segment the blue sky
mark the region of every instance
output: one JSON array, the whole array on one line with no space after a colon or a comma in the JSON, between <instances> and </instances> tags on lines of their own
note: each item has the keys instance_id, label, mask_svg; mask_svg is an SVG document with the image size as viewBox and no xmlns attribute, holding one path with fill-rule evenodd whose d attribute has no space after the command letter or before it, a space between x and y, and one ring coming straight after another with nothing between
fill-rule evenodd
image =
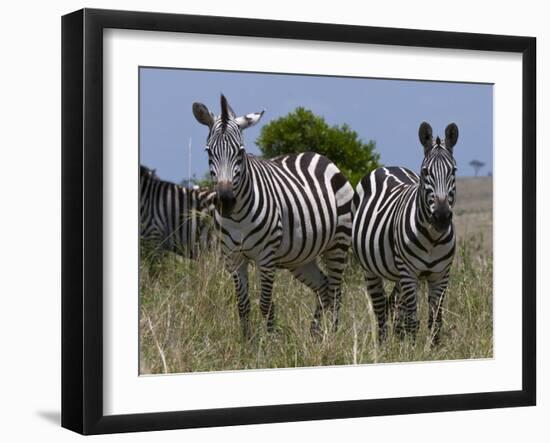
<instances>
[{"instance_id":1,"label":"blue sky","mask_svg":"<svg viewBox=\"0 0 550 443\"><path fill-rule=\"evenodd\" d=\"M458 83L335 77L248 73L151 68L140 68L140 163L155 169L160 178L178 182L192 174L201 177L208 170L207 157L204 149L208 129L194 119L191 109L193 101L203 102L214 114L219 114L220 93L225 94L236 113L240 115L265 109L265 114L257 126L245 130L245 146L249 153L260 154L255 142L263 125L302 106L325 118L330 125L348 123L364 141L375 140L382 163L388 166L406 166L418 172L424 154L417 137L419 124L424 120L431 124L435 135L443 136L446 125L453 121L458 125L460 135L455 150L459 176L473 176L473 169L467 164L474 158L486 164L479 175L487 175L493 167L493 85ZM190 157L188 148L190 138L192 147Z\"/></svg>"}]
</instances>

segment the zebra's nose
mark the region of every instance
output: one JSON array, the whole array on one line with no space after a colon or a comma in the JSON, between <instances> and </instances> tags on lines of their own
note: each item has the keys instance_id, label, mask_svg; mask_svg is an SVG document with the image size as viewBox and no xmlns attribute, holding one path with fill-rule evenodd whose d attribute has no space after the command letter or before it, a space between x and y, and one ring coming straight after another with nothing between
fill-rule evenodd
<instances>
[{"instance_id":1,"label":"zebra's nose","mask_svg":"<svg viewBox=\"0 0 550 443\"><path fill-rule=\"evenodd\" d=\"M221 207L221 212L223 216L229 216L231 213L236 203L236 199L233 190L232 183L228 182L219 182L217 188L217 195L220 207Z\"/></svg>"},{"instance_id":2,"label":"zebra's nose","mask_svg":"<svg viewBox=\"0 0 550 443\"><path fill-rule=\"evenodd\" d=\"M439 208L434 211L434 217L437 221L444 222L450 222L453 214L449 207L442 207L444 208Z\"/></svg>"},{"instance_id":3,"label":"zebra's nose","mask_svg":"<svg viewBox=\"0 0 550 443\"><path fill-rule=\"evenodd\" d=\"M449 226L453 217L453 213L449 205L442 205L437 207L434 211L433 216L434 226L439 230L446 230Z\"/></svg>"}]
</instances>

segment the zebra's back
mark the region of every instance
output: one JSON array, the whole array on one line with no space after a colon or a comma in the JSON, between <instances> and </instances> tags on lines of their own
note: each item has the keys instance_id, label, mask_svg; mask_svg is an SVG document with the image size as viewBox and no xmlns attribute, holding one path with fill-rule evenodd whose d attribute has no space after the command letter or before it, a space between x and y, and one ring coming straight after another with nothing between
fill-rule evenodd
<instances>
[{"instance_id":1,"label":"zebra's back","mask_svg":"<svg viewBox=\"0 0 550 443\"><path fill-rule=\"evenodd\" d=\"M351 238L351 204L354 194L354 189L334 163L322 155L310 152L281 156L271 160L251 159L259 171L263 171L271 177L265 191L279 212L282 235L281 243L276 253L278 267L294 267L313 260L336 241L347 242L348 248Z\"/></svg>"}]
</instances>

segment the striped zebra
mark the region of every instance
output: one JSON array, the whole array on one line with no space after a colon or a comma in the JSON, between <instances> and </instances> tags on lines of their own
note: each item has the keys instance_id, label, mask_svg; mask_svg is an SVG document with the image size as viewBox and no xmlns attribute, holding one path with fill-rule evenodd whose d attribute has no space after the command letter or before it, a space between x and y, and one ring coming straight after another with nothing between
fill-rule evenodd
<instances>
[{"instance_id":1,"label":"striped zebra","mask_svg":"<svg viewBox=\"0 0 550 443\"><path fill-rule=\"evenodd\" d=\"M232 274L236 291L238 310L244 336L250 338L248 282L248 264L253 261L259 271L261 284L260 310L266 321L268 331L273 331L275 306L272 300L272 293L275 271L280 268L289 270L293 276L313 290L317 296L317 305L312 323L312 333L320 334L320 320L323 312L328 311L335 330L340 302L342 277L351 240L351 204L354 193L352 186L334 164L320 154L308 153L282 156L271 160L261 159L246 153L243 138L243 130L259 122L264 111L237 117L222 94L221 99L221 115L215 116L202 103L194 103L192 109L196 120L209 128L206 146L210 170L221 207L215 214L216 223L221 231L222 250L228 271ZM321 270L317 261L319 255L324 259L325 273Z\"/></svg>"},{"instance_id":2,"label":"striped zebra","mask_svg":"<svg viewBox=\"0 0 550 443\"><path fill-rule=\"evenodd\" d=\"M144 240L151 241L158 245L160 249L168 250L192 259L196 259L200 251L206 248L210 232L207 214L213 214L215 193L208 190L188 189L173 183L162 180L156 176L155 171L144 166L140 165L140 235Z\"/></svg>"},{"instance_id":3,"label":"striped zebra","mask_svg":"<svg viewBox=\"0 0 550 443\"><path fill-rule=\"evenodd\" d=\"M445 139L433 138L431 125L423 121L419 129L419 139L424 148L424 155L420 177L408 169L397 167L378 168L363 178L357 187L353 206L354 216L352 239L354 251L365 271L367 287L377 319L380 341L385 337L388 314L396 308L395 329L400 336L407 333L415 337L419 323L417 319L417 293L420 280L426 279L428 284L429 325L433 344L439 343L442 318L442 303L449 279L449 274L455 251L455 233L452 218L456 195L456 163L452 152L458 138L458 128L453 122L445 129ZM396 283L391 294L387 300L383 286L383 278Z\"/></svg>"}]
</instances>

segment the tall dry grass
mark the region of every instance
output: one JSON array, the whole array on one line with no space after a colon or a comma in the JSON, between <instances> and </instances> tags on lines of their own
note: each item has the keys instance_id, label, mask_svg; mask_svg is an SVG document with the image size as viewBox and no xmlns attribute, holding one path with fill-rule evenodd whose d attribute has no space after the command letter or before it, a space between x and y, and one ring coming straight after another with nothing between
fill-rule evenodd
<instances>
[{"instance_id":1,"label":"tall dry grass","mask_svg":"<svg viewBox=\"0 0 550 443\"><path fill-rule=\"evenodd\" d=\"M444 305L443 328L440 346L430 348L427 324L427 288L422 284L419 299L419 315L421 325L415 344L409 338L402 341L390 334L385 342L379 346L376 336L376 324L371 304L365 290L361 269L350 254L350 263L345 274L339 331L333 335L326 323L322 339L310 335L310 325L315 305L315 297L309 289L298 282L286 271L277 272L273 294L276 309L277 331L268 335L258 306L260 287L255 268L251 267L249 286L252 305L251 316L253 339L249 342L242 340L232 280L224 269L222 256L215 248L205 253L196 261L190 261L169 253L158 253L142 244L140 271L140 373L148 374L266 368L277 368L437 360L482 358L491 357L493 348L492 257L486 248L481 233L460 240Z\"/></svg>"}]
</instances>

